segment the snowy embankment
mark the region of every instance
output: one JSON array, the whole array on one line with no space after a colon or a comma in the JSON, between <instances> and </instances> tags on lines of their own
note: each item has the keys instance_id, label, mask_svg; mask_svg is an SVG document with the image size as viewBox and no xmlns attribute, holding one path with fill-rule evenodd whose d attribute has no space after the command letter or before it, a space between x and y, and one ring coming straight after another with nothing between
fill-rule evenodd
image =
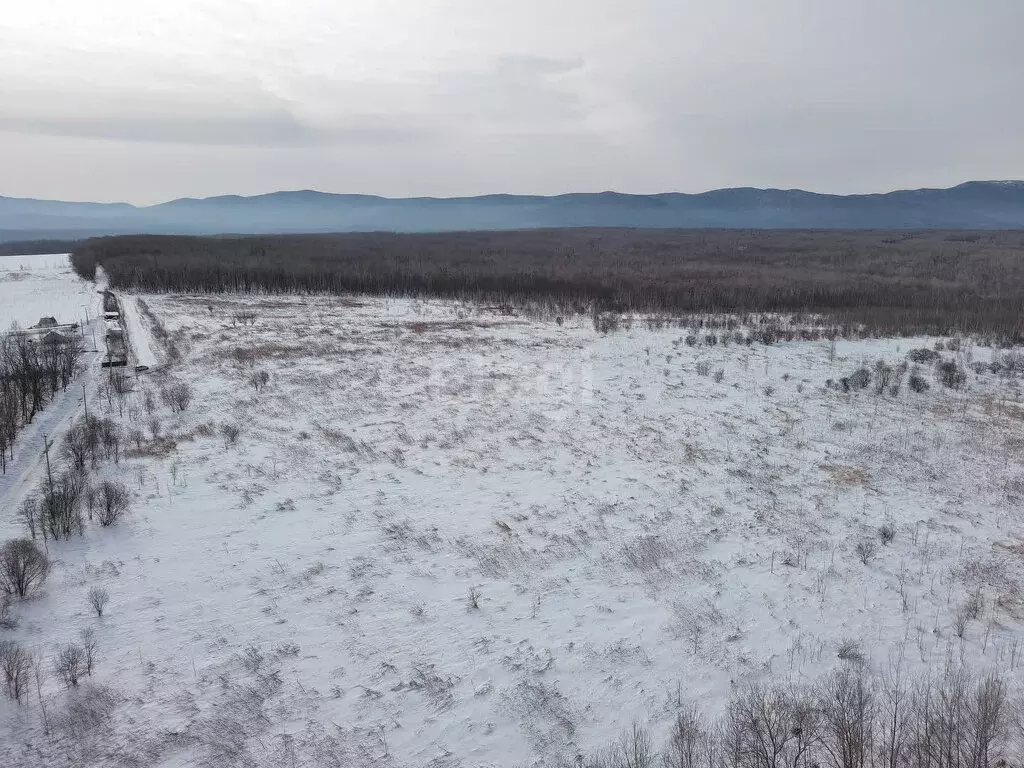
<instances>
[{"instance_id":1,"label":"snowy embankment","mask_svg":"<svg viewBox=\"0 0 1024 768\"><path fill-rule=\"evenodd\" d=\"M913 348L934 347L937 339L871 339L746 345L729 332L628 326L600 335L588 321L569 318L564 325L496 315L445 302L293 297L145 297L183 356L156 377L140 377L121 418L116 402L103 413L138 431L139 449L99 473L131 485L135 512L117 527L89 527L85 538L48 544L57 564L41 597L16 606L22 623L5 635L47 655L92 628L99 646L92 686L117 704L82 736L45 738L37 704L0 706L0 765L65 765L82 752L116 763L162 766L561 766L601 746L636 718L661 734L687 699L713 715L743 684L817 681L855 655L876 670L897 663L914 675L960 657L977 669L995 669L1019 686L1024 602L1024 525L1017 511L1024 493L1021 374L1000 366L1006 352L963 344L939 356L969 370L962 389L943 388L932 365L920 367L927 391L910 391L909 375L891 378ZM863 366L891 377L883 391L829 387ZM160 392L176 382L190 384L195 396L182 412L172 410ZM78 700L50 678L42 695L52 715ZM101 620L88 612L84 595L91 586L109 590L110 603ZM956 617L976 595L983 606L964 627ZM6 536L21 532L13 515L5 517Z\"/></svg>"}]
</instances>

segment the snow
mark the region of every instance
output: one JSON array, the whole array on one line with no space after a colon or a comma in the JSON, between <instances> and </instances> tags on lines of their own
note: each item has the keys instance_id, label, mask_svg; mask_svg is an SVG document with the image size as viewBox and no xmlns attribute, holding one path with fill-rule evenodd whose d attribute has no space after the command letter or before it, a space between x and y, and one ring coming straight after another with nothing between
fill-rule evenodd
<instances>
[{"instance_id":1,"label":"snow","mask_svg":"<svg viewBox=\"0 0 1024 768\"><path fill-rule=\"evenodd\" d=\"M0 332L5 331L14 323L26 328L37 323L42 316L54 316L61 322L84 322L87 308L91 323L73 331L84 335L86 351L82 360L84 371L81 377L66 390L57 393L47 407L19 432L14 450L14 461L8 464L6 473L0 474L0 509L12 510L37 481L43 459L42 450L45 436L58 440L61 434L83 408L83 386L91 385L98 369L101 353L94 350L92 340L98 335L102 338L103 326L97 315L102 309L102 303L95 285L81 279L71 270L66 253L52 255L0 256Z\"/></svg>"},{"instance_id":2,"label":"snow","mask_svg":"<svg viewBox=\"0 0 1024 768\"><path fill-rule=\"evenodd\" d=\"M138 306L138 297L130 294L118 294L118 298L126 331L135 359L135 364L145 366L151 369L156 368L159 362L153 338L143 321L141 312Z\"/></svg>"},{"instance_id":3,"label":"snow","mask_svg":"<svg viewBox=\"0 0 1024 768\"><path fill-rule=\"evenodd\" d=\"M183 361L138 381L155 392L161 381L188 381L197 395L183 415L158 406L162 432L177 442L170 455L132 458L101 471L132 486L137 504L131 519L49 547L58 562L43 596L19 606L20 626L6 634L46 653L92 626L101 649L95 680L122 697L104 745L160 766L199 765L230 748L247 750L254 765L551 766L602 745L636 717L663 733L680 697L715 711L744 680L812 680L834 668L839 644L853 638L876 666L898 653L917 671L953 655L1018 676L1017 647L1021 629L1022 460L1020 379L972 373L962 393L934 386L924 394L840 393L823 385L879 358L894 364L936 339L871 339L854 341L688 347L684 328L649 330L642 323L602 336L584 319L553 322L501 316L451 303L355 298L145 296L183 353ZM43 740L36 707L0 705L0 764L58 765L68 742ZM990 607L961 640L950 631L954 609L978 586ZM897 537L864 565L853 548L892 522ZM89 614L84 593L94 584L108 589L112 600L102 620ZM994 351L967 343L946 358L987 361ZM52 713L67 696L51 678L45 691ZM228 445L218 430L225 423L241 427L238 445ZM231 323L243 306L259 315L253 327ZM149 331L136 309L130 331L134 344ZM21 532L11 510L6 510L0 534ZM272 377L261 393L248 380L261 369ZM141 409L123 420L148 431Z\"/></svg>"},{"instance_id":4,"label":"snow","mask_svg":"<svg viewBox=\"0 0 1024 768\"><path fill-rule=\"evenodd\" d=\"M25 329L35 324L44 316L54 316L61 323L85 322L87 306L91 317L101 305L96 286L77 277L71 269L67 254L23 256L0 256L0 331L6 331L15 322Z\"/></svg>"}]
</instances>

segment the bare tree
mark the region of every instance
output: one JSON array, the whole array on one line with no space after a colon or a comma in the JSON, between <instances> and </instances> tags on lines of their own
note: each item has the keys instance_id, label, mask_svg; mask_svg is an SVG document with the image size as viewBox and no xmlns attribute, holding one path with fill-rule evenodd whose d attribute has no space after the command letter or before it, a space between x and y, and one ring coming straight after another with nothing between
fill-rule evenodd
<instances>
[{"instance_id":1,"label":"bare tree","mask_svg":"<svg viewBox=\"0 0 1024 768\"><path fill-rule=\"evenodd\" d=\"M31 667L31 660L29 654L17 643L13 641L0 641L0 671L3 675L7 697L20 703L28 683Z\"/></svg>"},{"instance_id":2,"label":"bare tree","mask_svg":"<svg viewBox=\"0 0 1024 768\"><path fill-rule=\"evenodd\" d=\"M34 494L25 498L19 507L19 514L26 526L33 540L37 537L40 519L39 500Z\"/></svg>"},{"instance_id":3,"label":"bare tree","mask_svg":"<svg viewBox=\"0 0 1024 768\"><path fill-rule=\"evenodd\" d=\"M861 667L844 666L837 670L822 686L818 694L821 704L824 721L823 738L827 765L833 768L866 768L870 763L874 748L873 742L876 709L875 694Z\"/></svg>"},{"instance_id":4,"label":"bare tree","mask_svg":"<svg viewBox=\"0 0 1024 768\"><path fill-rule=\"evenodd\" d=\"M18 619L12 608L13 599L11 595L3 593L0 597L0 629L13 629L17 627L18 623Z\"/></svg>"},{"instance_id":5,"label":"bare tree","mask_svg":"<svg viewBox=\"0 0 1024 768\"><path fill-rule=\"evenodd\" d=\"M1008 711L1006 682L991 671L977 683L974 693L969 702L966 713L967 736L969 747L965 768L985 768L1002 763L1008 734Z\"/></svg>"},{"instance_id":6,"label":"bare tree","mask_svg":"<svg viewBox=\"0 0 1024 768\"><path fill-rule=\"evenodd\" d=\"M80 633L80 637L82 641L82 646L83 658L82 667L86 675L91 676L93 671L96 655L97 643L94 630L90 627L86 627Z\"/></svg>"},{"instance_id":7,"label":"bare tree","mask_svg":"<svg viewBox=\"0 0 1024 768\"><path fill-rule=\"evenodd\" d=\"M231 424L223 424L220 429L222 435L224 439L225 449L237 443L240 433L240 429L237 425Z\"/></svg>"},{"instance_id":8,"label":"bare tree","mask_svg":"<svg viewBox=\"0 0 1024 768\"><path fill-rule=\"evenodd\" d=\"M269 373L263 370L254 372L250 377L249 380L250 385L258 392L262 391L267 385L270 379Z\"/></svg>"},{"instance_id":9,"label":"bare tree","mask_svg":"<svg viewBox=\"0 0 1024 768\"><path fill-rule=\"evenodd\" d=\"M622 734L613 753L615 768L654 768L657 754L652 738L648 730L639 723L635 723L630 730Z\"/></svg>"},{"instance_id":10,"label":"bare tree","mask_svg":"<svg viewBox=\"0 0 1024 768\"><path fill-rule=\"evenodd\" d=\"M181 382L175 382L161 389L160 393L162 401L174 412L182 412L187 409L193 398L193 392L191 388L187 383Z\"/></svg>"},{"instance_id":11,"label":"bare tree","mask_svg":"<svg viewBox=\"0 0 1024 768\"><path fill-rule=\"evenodd\" d=\"M668 743L664 751L662 760L664 768L712 768L716 765L717 751L715 747L715 741L697 709L692 706L687 706L677 714L670 733Z\"/></svg>"},{"instance_id":12,"label":"bare tree","mask_svg":"<svg viewBox=\"0 0 1024 768\"><path fill-rule=\"evenodd\" d=\"M51 482L43 482L40 493L41 502L40 509L44 539L48 536L53 539L65 539L76 533L81 534L84 530L84 524L81 513L80 506L85 486L85 478L81 472L70 470L62 473Z\"/></svg>"},{"instance_id":13,"label":"bare tree","mask_svg":"<svg viewBox=\"0 0 1024 768\"><path fill-rule=\"evenodd\" d=\"M81 678L86 675L86 651L82 646L72 643L61 647L54 660L54 671L68 688L77 687Z\"/></svg>"},{"instance_id":14,"label":"bare tree","mask_svg":"<svg viewBox=\"0 0 1024 768\"><path fill-rule=\"evenodd\" d=\"M31 539L14 539L6 542L0 548L0 589L8 594L23 598L45 581L50 568L50 561Z\"/></svg>"},{"instance_id":15,"label":"bare tree","mask_svg":"<svg viewBox=\"0 0 1024 768\"><path fill-rule=\"evenodd\" d=\"M122 518L129 511L131 495L127 487L119 482L107 480L101 483L98 490L99 496L99 506L97 518L101 525L105 527L112 525Z\"/></svg>"},{"instance_id":16,"label":"bare tree","mask_svg":"<svg viewBox=\"0 0 1024 768\"><path fill-rule=\"evenodd\" d=\"M105 607L109 600L109 594L107 590L98 586L92 586L88 592L88 598L89 604L98 617L102 618Z\"/></svg>"}]
</instances>

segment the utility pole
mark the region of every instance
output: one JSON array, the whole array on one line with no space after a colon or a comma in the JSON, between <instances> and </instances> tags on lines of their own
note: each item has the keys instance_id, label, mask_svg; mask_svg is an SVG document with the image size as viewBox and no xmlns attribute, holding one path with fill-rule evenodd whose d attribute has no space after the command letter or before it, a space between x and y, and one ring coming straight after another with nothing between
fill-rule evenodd
<instances>
[{"instance_id":1,"label":"utility pole","mask_svg":"<svg viewBox=\"0 0 1024 768\"><path fill-rule=\"evenodd\" d=\"M53 489L52 474L49 453L50 442L44 433L44 452L46 457L47 473L50 490L52 495Z\"/></svg>"},{"instance_id":2,"label":"utility pole","mask_svg":"<svg viewBox=\"0 0 1024 768\"><path fill-rule=\"evenodd\" d=\"M83 402L85 406L85 416L86 424L88 424L89 420L88 410L86 389L86 385L84 384L82 385L83 393Z\"/></svg>"}]
</instances>

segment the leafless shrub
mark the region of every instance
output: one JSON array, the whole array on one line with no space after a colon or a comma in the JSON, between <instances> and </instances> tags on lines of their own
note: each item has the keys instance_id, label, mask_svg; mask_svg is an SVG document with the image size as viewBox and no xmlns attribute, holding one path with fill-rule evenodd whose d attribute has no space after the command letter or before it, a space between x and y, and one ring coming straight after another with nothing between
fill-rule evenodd
<instances>
[{"instance_id":1,"label":"leafless shrub","mask_svg":"<svg viewBox=\"0 0 1024 768\"><path fill-rule=\"evenodd\" d=\"M960 605L954 613L953 622L953 628L955 635L959 638L964 638L970 619L970 610L968 606L964 605Z\"/></svg>"},{"instance_id":2,"label":"leafless shrub","mask_svg":"<svg viewBox=\"0 0 1024 768\"><path fill-rule=\"evenodd\" d=\"M98 586L92 586L88 592L88 600L89 604L98 617L102 618L105 607L109 600L109 594L107 590Z\"/></svg>"},{"instance_id":3,"label":"leafless shrub","mask_svg":"<svg viewBox=\"0 0 1024 768\"><path fill-rule=\"evenodd\" d=\"M843 391L848 392L853 391L862 390L868 387L872 380L872 375L870 370L862 367L849 376L840 380Z\"/></svg>"},{"instance_id":4,"label":"leafless shrub","mask_svg":"<svg viewBox=\"0 0 1024 768\"><path fill-rule=\"evenodd\" d=\"M889 545L895 538L896 534L896 530L893 524L889 523L885 523L879 527L879 537L883 545Z\"/></svg>"},{"instance_id":5,"label":"leafless shrub","mask_svg":"<svg viewBox=\"0 0 1024 768\"><path fill-rule=\"evenodd\" d=\"M0 594L0 629L15 629L18 624L18 619L13 608L13 599L11 595L5 594Z\"/></svg>"},{"instance_id":6,"label":"leafless shrub","mask_svg":"<svg viewBox=\"0 0 1024 768\"><path fill-rule=\"evenodd\" d=\"M61 647L53 661L54 671L67 688L78 687L81 678L86 675L86 650L80 645L72 643Z\"/></svg>"},{"instance_id":7,"label":"leafless shrub","mask_svg":"<svg viewBox=\"0 0 1024 768\"><path fill-rule=\"evenodd\" d=\"M936 360L940 357L939 353L931 349L925 348L920 348L918 349L914 349L907 353L907 358L911 360L912 362L920 364L929 364Z\"/></svg>"},{"instance_id":8,"label":"leafless shrub","mask_svg":"<svg viewBox=\"0 0 1024 768\"><path fill-rule=\"evenodd\" d=\"M864 662L865 658L859 642L851 638L846 638L840 645L837 652L837 657L842 660L853 662L859 664Z\"/></svg>"},{"instance_id":9,"label":"leafless shrub","mask_svg":"<svg viewBox=\"0 0 1024 768\"><path fill-rule=\"evenodd\" d=\"M81 513L80 506L85 486L85 476L80 472L69 470L54 478L52 482L47 481L42 484L39 494L41 500L40 507L41 526L44 538L48 536L53 539L67 539L76 533L81 534L84 530L84 524Z\"/></svg>"},{"instance_id":10,"label":"leafless shrub","mask_svg":"<svg viewBox=\"0 0 1024 768\"><path fill-rule=\"evenodd\" d=\"M137 450L140 449L145 438L143 433L140 429L133 427L128 430L127 435L128 441L132 443Z\"/></svg>"},{"instance_id":11,"label":"leafless shrub","mask_svg":"<svg viewBox=\"0 0 1024 768\"><path fill-rule=\"evenodd\" d=\"M646 574L663 570L666 561L671 557L672 551L668 544L657 536L651 535L638 536L633 542L623 545L622 550L626 564L633 569Z\"/></svg>"},{"instance_id":12,"label":"leafless shrub","mask_svg":"<svg viewBox=\"0 0 1024 768\"><path fill-rule=\"evenodd\" d=\"M267 385L269 383L270 377L268 372L264 370L254 372L250 377L249 380L250 385L258 392L262 391Z\"/></svg>"},{"instance_id":13,"label":"leafless shrub","mask_svg":"<svg viewBox=\"0 0 1024 768\"><path fill-rule=\"evenodd\" d=\"M964 606L971 620L976 620L980 618L984 608L984 598L980 588L977 588L969 594Z\"/></svg>"},{"instance_id":14,"label":"leafless shrub","mask_svg":"<svg viewBox=\"0 0 1024 768\"><path fill-rule=\"evenodd\" d=\"M855 551L862 564L867 565L874 559L877 549L875 542L870 539L864 539L855 545Z\"/></svg>"},{"instance_id":15,"label":"leafless shrub","mask_svg":"<svg viewBox=\"0 0 1024 768\"><path fill-rule=\"evenodd\" d=\"M91 676L93 672L96 656L97 643L94 630L90 627L86 627L80 632L80 636L82 643L83 660L82 665L85 675Z\"/></svg>"},{"instance_id":16,"label":"leafless shrub","mask_svg":"<svg viewBox=\"0 0 1024 768\"><path fill-rule=\"evenodd\" d=\"M6 594L24 598L45 581L50 569L50 561L44 552L30 539L12 539L4 543L0 550L0 589Z\"/></svg>"},{"instance_id":17,"label":"leafless shrub","mask_svg":"<svg viewBox=\"0 0 1024 768\"><path fill-rule=\"evenodd\" d=\"M927 380L917 372L913 372L908 379L908 385L913 392L918 393L922 393L929 390L930 386Z\"/></svg>"},{"instance_id":18,"label":"leafless shrub","mask_svg":"<svg viewBox=\"0 0 1024 768\"><path fill-rule=\"evenodd\" d=\"M724 379L725 372L723 368L718 368L715 372L713 376L713 380L717 383L721 383Z\"/></svg>"},{"instance_id":19,"label":"leafless shrub","mask_svg":"<svg viewBox=\"0 0 1024 768\"><path fill-rule=\"evenodd\" d=\"M220 428L221 434L224 440L225 449L236 444L240 435L240 429L237 425L224 423Z\"/></svg>"},{"instance_id":20,"label":"leafless shrub","mask_svg":"<svg viewBox=\"0 0 1024 768\"><path fill-rule=\"evenodd\" d=\"M481 596L481 592L479 588L475 586L471 586L468 591L467 600L467 605L468 609L473 610L479 609L479 600Z\"/></svg>"},{"instance_id":21,"label":"leafless shrub","mask_svg":"<svg viewBox=\"0 0 1024 768\"><path fill-rule=\"evenodd\" d=\"M20 703L28 685L31 668L31 656L19 644L13 641L0 641L0 672L3 676L6 695L11 699Z\"/></svg>"},{"instance_id":22,"label":"leafless shrub","mask_svg":"<svg viewBox=\"0 0 1024 768\"><path fill-rule=\"evenodd\" d=\"M99 497L99 506L97 518L100 524L104 527L111 526L124 517L130 507L131 493L123 483L108 480L101 483L98 489Z\"/></svg>"},{"instance_id":23,"label":"leafless shrub","mask_svg":"<svg viewBox=\"0 0 1024 768\"><path fill-rule=\"evenodd\" d=\"M182 412L187 409L193 398L193 392L191 387L185 382L174 382L160 389L161 401L170 408L174 412Z\"/></svg>"},{"instance_id":24,"label":"leafless shrub","mask_svg":"<svg viewBox=\"0 0 1024 768\"><path fill-rule=\"evenodd\" d=\"M662 759L663 768L707 768L716 765L717 751L715 740L699 711L693 706L686 706L676 715Z\"/></svg>"},{"instance_id":25,"label":"leafless shrub","mask_svg":"<svg viewBox=\"0 0 1024 768\"><path fill-rule=\"evenodd\" d=\"M150 431L151 439L156 440L160 437L162 427L162 423L159 417L153 414L148 421L148 426Z\"/></svg>"},{"instance_id":26,"label":"leafless shrub","mask_svg":"<svg viewBox=\"0 0 1024 768\"><path fill-rule=\"evenodd\" d=\"M151 415L155 412L157 405L152 390L148 389L145 389L143 395L143 407L147 415Z\"/></svg>"},{"instance_id":27,"label":"leafless shrub","mask_svg":"<svg viewBox=\"0 0 1024 768\"><path fill-rule=\"evenodd\" d=\"M35 540L37 536L40 522L39 501L37 495L31 494L23 500L19 508L19 515L25 524L32 539Z\"/></svg>"},{"instance_id":28,"label":"leafless shrub","mask_svg":"<svg viewBox=\"0 0 1024 768\"><path fill-rule=\"evenodd\" d=\"M891 383L895 377L895 373L894 369L883 361L879 359L874 366L874 380L875 392L878 396L884 394L889 388Z\"/></svg>"},{"instance_id":29,"label":"leafless shrub","mask_svg":"<svg viewBox=\"0 0 1024 768\"><path fill-rule=\"evenodd\" d=\"M710 362L703 360L696 363L696 372L698 375L705 376L709 375L710 371Z\"/></svg>"},{"instance_id":30,"label":"leafless shrub","mask_svg":"<svg viewBox=\"0 0 1024 768\"><path fill-rule=\"evenodd\" d=\"M80 743L109 727L119 699L112 690L104 686L88 685L70 692L62 709L53 717L53 727L56 732L75 743Z\"/></svg>"},{"instance_id":31,"label":"leafless shrub","mask_svg":"<svg viewBox=\"0 0 1024 768\"><path fill-rule=\"evenodd\" d=\"M256 645L248 645L243 651L241 657L242 666L250 673L255 673L259 671L263 665L265 657L261 650Z\"/></svg>"},{"instance_id":32,"label":"leafless shrub","mask_svg":"<svg viewBox=\"0 0 1024 768\"><path fill-rule=\"evenodd\" d=\"M944 361L939 363L936 369L936 375L940 383L945 387L952 389L960 389L966 381L966 374L962 367L955 361Z\"/></svg>"}]
</instances>

